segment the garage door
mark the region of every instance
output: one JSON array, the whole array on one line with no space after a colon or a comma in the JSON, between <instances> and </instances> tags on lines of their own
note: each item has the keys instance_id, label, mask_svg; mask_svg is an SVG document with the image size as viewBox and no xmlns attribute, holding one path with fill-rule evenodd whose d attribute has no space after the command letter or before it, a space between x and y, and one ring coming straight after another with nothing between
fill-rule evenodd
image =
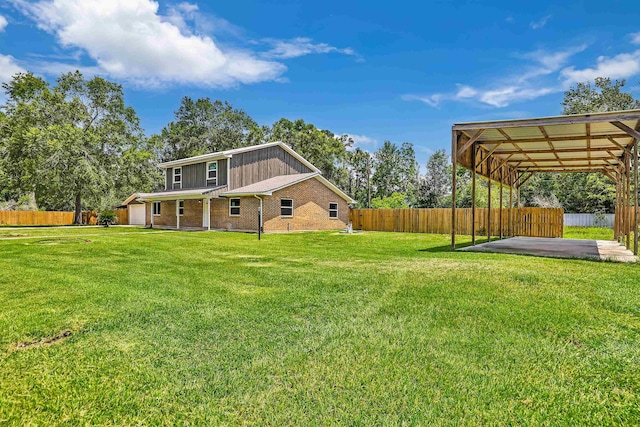
<instances>
[{"instance_id":1,"label":"garage door","mask_svg":"<svg viewBox=\"0 0 640 427\"><path fill-rule=\"evenodd\" d=\"M145 204L131 204L128 206L129 210L129 225L145 225Z\"/></svg>"}]
</instances>

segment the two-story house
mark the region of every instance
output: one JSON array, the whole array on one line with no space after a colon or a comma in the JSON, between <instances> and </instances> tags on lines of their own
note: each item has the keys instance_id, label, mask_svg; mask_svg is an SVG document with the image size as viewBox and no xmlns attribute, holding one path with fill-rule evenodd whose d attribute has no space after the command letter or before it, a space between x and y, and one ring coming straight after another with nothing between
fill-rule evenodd
<instances>
[{"instance_id":1,"label":"two-story house","mask_svg":"<svg viewBox=\"0 0 640 427\"><path fill-rule=\"evenodd\" d=\"M176 160L159 164L165 175L165 190L153 193L135 193L123 203L128 206L130 219L135 223L164 228L192 228L246 231L257 231L260 211L262 230L266 232L312 230L341 229L347 226L349 205L353 200L325 178L315 166L282 142L275 142Z\"/></svg>"}]
</instances>

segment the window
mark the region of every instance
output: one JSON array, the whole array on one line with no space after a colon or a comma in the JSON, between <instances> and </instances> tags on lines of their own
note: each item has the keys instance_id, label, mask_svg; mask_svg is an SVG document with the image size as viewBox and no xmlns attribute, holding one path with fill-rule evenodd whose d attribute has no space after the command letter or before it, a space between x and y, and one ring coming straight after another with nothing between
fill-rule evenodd
<instances>
[{"instance_id":1,"label":"window","mask_svg":"<svg viewBox=\"0 0 640 427\"><path fill-rule=\"evenodd\" d=\"M338 218L338 203L332 202L330 202L329 205L329 218Z\"/></svg>"},{"instance_id":2,"label":"window","mask_svg":"<svg viewBox=\"0 0 640 427\"><path fill-rule=\"evenodd\" d=\"M293 216L293 200L291 199L281 199L281 216Z\"/></svg>"},{"instance_id":3,"label":"window","mask_svg":"<svg viewBox=\"0 0 640 427\"><path fill-rule=\"evenodd\" d=\"M176 184L180 183L180 187L182 187L181 180L181 175L182 177L181 171L181 167L177 167L179 168L174 168L173 173L173 183Z\"/></svg>"},{"instance_id":4,"label":"window","mask_svg":"<svg viewBox=\"0 0 640 427\"><path fill-rule=\"evenodd\" d=\"M234 199L229 199L229 215L232 216L239 216L240 214L240 201L239 197Z\"/></svg>"},{"instance_id":5,"label":"window","mask_svg":"<svg viewBox=\"0 0 640 427\"><path fill-rule=\"evenodd\" d=\"M178 215L183 216L184 214L184 200L180 200L178 206Z\"/></svg>"},{"instance_id":6,"label":"window","mask_svg":"<svg viewBox=\"0 0 640 427\"><path fill-rule=\"evenodd\" d=\"M214 185L217 185L217 161L215 161L207 163L207 181L211 181L214 182Z\"/></svg>"},{"instance_id":7,"label":"window","mask_svg":"<svg viewBox=\"0 0 640 427\"><path fill-rule=\"evenodd\" d=\"M160 216L161 214L161 202L157 201L153 202L153 215L156 216Z\"/></svg>"}]
</instances>

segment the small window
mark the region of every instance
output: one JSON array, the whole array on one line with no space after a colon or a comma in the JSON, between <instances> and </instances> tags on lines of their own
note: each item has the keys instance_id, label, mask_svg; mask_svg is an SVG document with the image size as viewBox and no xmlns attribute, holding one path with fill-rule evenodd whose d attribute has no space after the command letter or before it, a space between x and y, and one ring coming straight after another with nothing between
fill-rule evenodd
<instances>
[{"instance_id":1,"label":"small window","mask_svg":"<svg viewBox=\"0 0 640 427\"><path fill-rule=\"evenodd\" d=\"M239 216L240 214L240 201L239 197L234 199L230 199L229 202L229 215L232 216Z\"/></svg>"},{"instance_id":2,"label":"small window","mask_svg":"<svg viewBox=\"0 0 640 427\"><path fill-rule=\"evenodd\" d=\"M174 168L173 173L173 183L175 184L180 183L181 185L181 169L180 167L178 168Z\"/></svg>"},{"instance_id":3,"label":"small window","mask_svg":"<svg viewBox=\"0 0 640 427\"><path fill-rule=\"evenodd\" d=\"M216 186L217 184L217 161L215 161L207 163L207 181L209 181L214 182Z\"/></svg>"},{"instance_id":4,"label":"small window","mask_svg":"<svg viewBox=\"0 0 640 427\"><path fill-rule=\"evenodd\" d=\"M281 216L293 216L293 200L291 199L281 199Z\"/></svg>"},{"instance_id":5,"label":"small window","mask_svg":"<svg viewBox=\"0 0 640 427\"><path fill-rule=\"evenodd\" d=\"M330 202L329 205L329 218L338 218L338 203L332 202Z\"/></svg>"},{"instance_id":6,"label":"small window","mask_svg":"<svg viewBox=\"0 0 640 427\"><path fill-rule=\"evenodd\" d=\"M184 214L184 200L180 200L178 206L178 215L183 216Z\"/></svg>"},{"instance_id":7,"label":"small window","mask_svg":"<svg viewBox=\"0 0 640 427\"><path fill-rule=\"evenodd\" d=\"M156 216L160 216L161 214L161 202L157 201L155 202L153 202L153 215Z\"/></svg>"}]
</instances>

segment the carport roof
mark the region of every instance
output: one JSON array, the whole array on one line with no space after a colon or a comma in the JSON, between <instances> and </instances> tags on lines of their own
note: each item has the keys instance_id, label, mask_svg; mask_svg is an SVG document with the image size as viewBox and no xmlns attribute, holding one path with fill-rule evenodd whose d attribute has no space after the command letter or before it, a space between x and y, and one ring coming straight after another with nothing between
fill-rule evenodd
<instances>
[{"instance_id":1,"label":"carport roof","mask_svg":"<svg viewBox=\"0 0 640 427\"><path fill-rule=\"evenodd\" d=\"M620 164L625 153L630 154L635 139L640 139L640 110L625 111L500 121L461 123L454 124L452 128L454 135L454 148L457 152L454 160L469 169L474 169L474 159L471 153L475 150L475 167L478 173L484 176L516 187L523 184L516 179L524 173L555 172L599 172L612 176Z\"/></svg>"}]
</instances>

